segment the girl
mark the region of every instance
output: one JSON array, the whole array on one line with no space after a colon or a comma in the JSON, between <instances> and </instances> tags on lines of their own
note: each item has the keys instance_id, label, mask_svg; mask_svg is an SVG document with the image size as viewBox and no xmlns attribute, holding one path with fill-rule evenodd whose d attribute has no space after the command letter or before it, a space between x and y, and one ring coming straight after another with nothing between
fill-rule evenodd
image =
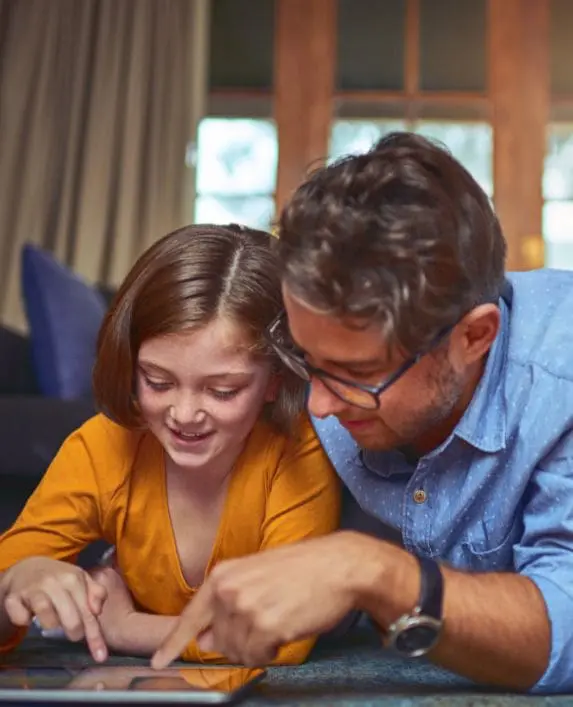
<instances>
[{"instance_id":1,"label":"girl","mask_svg":"<svg viewBox=\"0 0 573 707\"><path fill-rule=\"evenodd\" d=\"M169 633L177 617L217 562L330 532L338 523L339 491L337 480L303 409L304 383L286 370L265 343L264 330L282 308L278 269L269 234L234 226L193 226L180 229L157 242L138 260L121 287L100 331L94 377L95 397L103 413L91 419L67 439L13 527L0 538L0 651L16 646L34 615L45 629L61 627L71 641L85 638L95 661L105 660L109 650L150 656ZM73 564L81 549L100 538L116 547L116 569L102 569L92 576ZM276 662L301 663L313 645L312 639L282 647ZM223 656L201 652L194 641L182 656L187 660L220 661Z\"/></svg>"}]
</instances>

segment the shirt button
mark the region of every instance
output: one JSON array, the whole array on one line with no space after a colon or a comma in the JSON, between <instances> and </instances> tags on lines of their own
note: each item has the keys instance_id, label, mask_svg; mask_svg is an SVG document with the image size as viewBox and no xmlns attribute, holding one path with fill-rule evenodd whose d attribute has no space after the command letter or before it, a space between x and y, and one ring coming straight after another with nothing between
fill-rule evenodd
<instances>
[{"instance_id":1,"label":"shirt button","mask_svg":"<svg viewBox=\"0 0 573 707\"><path fill-rule=\"evenodd\" d=\"M418 504L421 504L425 502L427 498L426 493L423 489L418 489L414 491L413 496L414 501Z\"/></svg>"}]
</instances>

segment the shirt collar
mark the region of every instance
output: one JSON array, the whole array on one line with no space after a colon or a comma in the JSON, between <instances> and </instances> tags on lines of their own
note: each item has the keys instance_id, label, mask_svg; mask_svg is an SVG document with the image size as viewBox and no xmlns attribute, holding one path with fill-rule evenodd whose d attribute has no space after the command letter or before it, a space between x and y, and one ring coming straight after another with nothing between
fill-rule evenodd
<instances>
[{"instance_id":1,"label":"shirt collar","mask_svg":"<svg viewBox=\"0 0 573 707\"><path fill-rule=\"evenodd\" d=\"M471 401L462 418L454 430L453 435L464 440L471 445L481 451L489 453L497 452L506 447L507 414L503 384L507 363L507 353L509 333L509 311L506 301L502 299L500 303L501 317L501 323L500 330L489 352L484 372Z\"/></svg>"},{"instance_id":2,"label":"shirt collar","mask_svg":"<svg viewBox=\"0 0 573 707\"><path fill-rule=\"evenodd\" d=\"M396 450L386 451L382 452L378 451L362 449L359 453L359 463L369 471L382 477L390 477L400 475L411 475L415 470L416 466L408 463L404 455L400 452Z\"/></svg>"}]
</instances>

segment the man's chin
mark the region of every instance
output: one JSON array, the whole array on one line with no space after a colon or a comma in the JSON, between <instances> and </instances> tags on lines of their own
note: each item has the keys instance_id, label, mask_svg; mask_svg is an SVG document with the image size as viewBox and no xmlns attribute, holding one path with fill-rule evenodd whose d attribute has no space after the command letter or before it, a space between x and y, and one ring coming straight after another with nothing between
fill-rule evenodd
<instances>
[{"instance_id":1,"label":"man's chin","mask_svg":"<svg viewBox=\"0 0 573 707\"><path fill-rule=\"evenodd\" d=\"M391 443L387 441L376 438L369 438L353 436L354 439L362 449L374 452L389 452L395 450L398 446L393 442Z\"/></svg>"},{"instance_id":2,"label":"man's chin","mask_svg":"<svg viewBox=\"0 0 573 707\"><path fill-rule=\"evenodd\" d=\"M385 431L377 424L358 426L352 426L344 423L343 425L352 437L362 448L374 451L390 451L396 448L398 443L394 435L385 434Z\"/></svg>"}]
</instances>

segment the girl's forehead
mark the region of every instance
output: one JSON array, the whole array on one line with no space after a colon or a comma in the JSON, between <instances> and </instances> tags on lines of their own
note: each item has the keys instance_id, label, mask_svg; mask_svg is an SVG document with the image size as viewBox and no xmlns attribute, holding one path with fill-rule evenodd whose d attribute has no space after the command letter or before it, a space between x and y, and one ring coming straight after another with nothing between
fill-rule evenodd
<instances>
[{"instance_id":1,"label":"girl's forehead","mask_svg":"<svg viewBox=\"0 0 573 707\"><path fill-rule=\"evenodd\" d=\"M244 327L226 318L217 318L204 325L192 326L177 332L162 335L145 340L140 349L172 348L177 349L202 348L223 349L231 351L249 350L253 345Z\"/></svg>"},{"instance_id":2,"label":"girl's forehead","mask_svg":"<svg viewBox=\"0 0 573 707\"><path fill-rule=\"evenodd\" d=\"M213 375L222 373L227 370L251 369L257 362L252 350L252 342L246 332L239 326L225 319L219 318L202 327L194 328L176 333L155 337L144 342L140 348L138 356L139 361L156 364L174 371L181 367L188 368L191 364L196 371L200 369L210 376L209 371L215 371Z\"/></svg>"}]
</instances>

